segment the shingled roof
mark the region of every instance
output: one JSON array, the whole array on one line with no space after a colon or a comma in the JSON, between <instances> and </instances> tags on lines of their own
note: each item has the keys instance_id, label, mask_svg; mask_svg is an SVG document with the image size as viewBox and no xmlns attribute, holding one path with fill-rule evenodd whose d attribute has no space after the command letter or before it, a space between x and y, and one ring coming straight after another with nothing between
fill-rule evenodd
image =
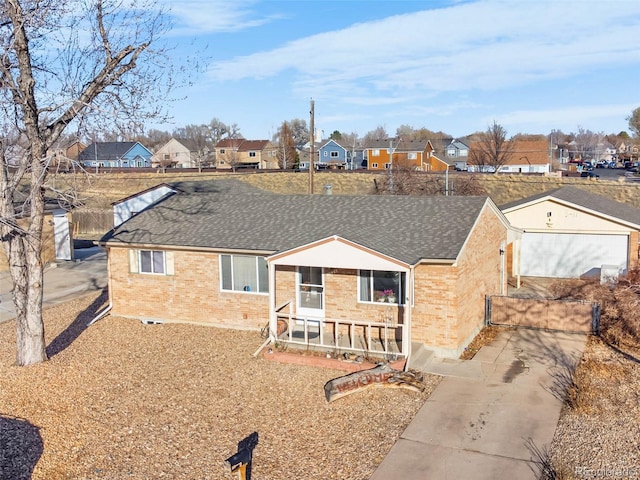
<instances>
[{"instance_id":1,"label":"shingled roof","mask_svg":"<svg viewBox=\"0 0 640 480\"><path fill-rule=\"evenodd\" d=\"M285 251L336 235L409 264L415 264L422 259L456 260L483 207L491 201L486 197L341 196L337 195L284 195L265 193L227 193L228 189L210 188L184 189L135 216L104 237L101 242L114 247L120 244L169 246L252 252L270 254Z\"/></svg>"},{"instance_id":2,"label":"shingled roof","mask_svg":"<svg viewBox=\"0 0 640 480\"><path fill-rule=\"evenodd\" d=\"M555 199L563 202L567 202L591 211L595 211L610 217L625 221L640 227L640 209L631 205L621 203L606 197L592 193L576 187L567 186L545 192L503 205L500 207L502 211L508 211L518 207L548 199Z\"/></svg>"}]
</instances>

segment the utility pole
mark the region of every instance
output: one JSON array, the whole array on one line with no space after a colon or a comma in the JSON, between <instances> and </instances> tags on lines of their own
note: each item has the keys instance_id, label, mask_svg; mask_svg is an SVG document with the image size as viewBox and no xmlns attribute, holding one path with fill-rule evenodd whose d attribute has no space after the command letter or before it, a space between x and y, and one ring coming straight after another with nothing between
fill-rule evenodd
<instances>
[{"instance_id":1,"label":"utility pole","mask_svg":"<svg viewBox=\"0 0 640 480\"><path fill-rule=\"evenodd\" d=\"M315 152L315 147L314 114L314 102L315 101L311 100L310 105L310 154L309 177L309 193L312 194L314 193L314 184L313 179L315 164L314 166Z\"/></svg>"}]
</instances>

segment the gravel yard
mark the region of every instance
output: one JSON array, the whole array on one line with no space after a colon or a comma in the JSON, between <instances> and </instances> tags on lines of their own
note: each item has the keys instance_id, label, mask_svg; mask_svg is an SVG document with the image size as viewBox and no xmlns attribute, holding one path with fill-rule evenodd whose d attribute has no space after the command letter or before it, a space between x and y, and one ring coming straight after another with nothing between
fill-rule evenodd
<instances>
[{"instance_id":1,"label":"gravel yard","mask_svg":"<svg viewBox=\"0 0 640 480\"><path fill-rule=\"evenodd\" d=\"M550 452L561 478L577 479L596 478L640 479L640 356L624 354L617 352L597 338L590 338L577 374L579 388L573 398L574 408L564 407L551 447Z\"/></svg>"},{"instance_id":2,"label":"gravel yard","mask_svg":"<svg viewBox=\"0 0 640 480\"><path fill-rule=\"evenodd\" d=\"M254 452L252 473L254 479L368 479L439 381L438 377L426 375L427 389L422 394L400 389L370 389L327 404L322 386L345 372L274 363L250 356L262 342L257 333L184 325L144 325L136 321L108 316L87 329L83 327L105 303L105 298L94 295L44 310L50 362L26 368L13 367L15 356L15 322L0 324L0 478L62 479L67 478L107 479L142 478L234 479L225 460L235 452L239 440L256 431L260 441Z\"/></svg>"}]
</instances>

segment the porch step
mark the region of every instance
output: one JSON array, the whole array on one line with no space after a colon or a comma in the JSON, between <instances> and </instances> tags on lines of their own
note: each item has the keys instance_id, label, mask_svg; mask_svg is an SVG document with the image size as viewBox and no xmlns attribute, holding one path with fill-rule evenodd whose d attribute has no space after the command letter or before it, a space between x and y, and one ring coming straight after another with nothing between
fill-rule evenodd
<instances>
[{"instance_id":1,"label":"porch step","mask_svg":"<svg viewBox=\"0 0 640 480\"><path fill-rule=\"evenodd\" d=\"M433 351L426 348L424 344L420 342L412 342L411 356L407 368L426 372L428 365L431 361L434 355Z\"/></svg>"},{"instance_id":2,"label":"porch step","mask_svg":"<svg viewBox=\"0 0 640 480\"><path fill-rule=\"evenodd\" d=\"M456 359L442 358L436 357L433 351L426 348L423 343L412 343L412 353L409 361L408 368L435 375L460 377L478 379L483 379L482 363L472 361Z\"/></svg>"}]
</instances>

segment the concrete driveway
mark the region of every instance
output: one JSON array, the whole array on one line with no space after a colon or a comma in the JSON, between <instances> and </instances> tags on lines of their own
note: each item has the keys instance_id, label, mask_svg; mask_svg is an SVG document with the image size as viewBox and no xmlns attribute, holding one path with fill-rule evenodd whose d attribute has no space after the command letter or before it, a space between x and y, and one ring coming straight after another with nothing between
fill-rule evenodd
<instances>
[{"instance_id":1,"label":"concrete driveway","mask_svg":"<svg viewBox=\"0 0 640 480\"><path fill-rule=\"evenodd\" d=\"M44 277L44 295L43 306L58 304L88 292L103 290L107 285L107 271L106 252L101 246L74 250L75 261L59 261L46 267ZM8 272L0 272L0 323L15 318L15 308L11 297L12 282Z\"/></svg>"},{"instance_id":2,"label":"concrete driveway","mask_svg":"<svg viewBox=\"0 0 640 480\"><path fill-rule=\"evenodd\" d=\"M539 476L535 464L537 450L543 450L551 444L562 406L561 392L565 390L567 374L579 362L586 343L586 336L524 329L503 330L494 342L481 348L474 358L466 363L469 372L465 375L458 364L456 376L448 376L443 379L374 473L370 480L402 479L407 480L472 478L477 480L501 478L520 479L535 479Z\"/></svg>"}]
</instances>

